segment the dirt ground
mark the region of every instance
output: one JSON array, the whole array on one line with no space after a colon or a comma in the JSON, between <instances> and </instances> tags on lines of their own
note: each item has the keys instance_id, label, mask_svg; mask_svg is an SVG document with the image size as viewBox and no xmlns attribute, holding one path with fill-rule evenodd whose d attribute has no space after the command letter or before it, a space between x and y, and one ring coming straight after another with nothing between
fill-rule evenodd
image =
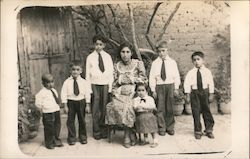
<instances>
[{"instance_id":1,"label":"dirt ground","mask_svg":"<svg viewBox=\"0 0 250 159\"><path fill-rule=\"evenodd\" d=\"M165 135L167 136L157 136L159 143L158 147L152 148L148 145L143 146L137 145L128 149L122 146L123 131L116 131L112 138L112 143L108 143L107 139L98 140L94 140L92 134L92 122L90 114L86 116L88 136L88 144L82 145L78 142L73 146L69 146L67 143L67 132L66 121L67 117L65 114L61 116L62 120L61 138L65 147L57 148L50 150L45 148L43 142L43 125L41 124L39 128L38 136L27 142L18 144L22 152L27 155L36 158L109 158L132 158L136 157L151 158L177 158L181 157L188 158L224 158L230 153L231 137L231 115L214 115L215 124L214 131L215 139L210 139L203 135L201 140L195 140L193 133L193 119L191 115L176 116L175 135L173 136Z\"/></svg>"}]
</instances>

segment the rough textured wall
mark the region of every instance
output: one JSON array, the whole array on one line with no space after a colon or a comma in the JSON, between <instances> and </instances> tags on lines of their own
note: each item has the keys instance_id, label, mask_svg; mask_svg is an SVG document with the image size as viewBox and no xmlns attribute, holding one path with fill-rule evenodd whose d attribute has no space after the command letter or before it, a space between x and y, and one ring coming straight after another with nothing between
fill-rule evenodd
<instances>
[{"instance_id":1,"label":"rough textured wall","mask_svg":"<svg viewBox=\"0 0 250 159\"><path fill-rule=\"evenodd\" d=\"M229 17L230 8L223 2L216 2L216 5L212 5L201 1L188 1L186 2L181 2L181 6L174 16L163 37L166 40L170 40L169 49L170 54L178 63L180 72L185 75L193 66L190 57L193 52L198 50L204 52L206 56L206 65L211 69L214 74L218 71L217 64L219 57L229 55L230 53L230 44L229 40L230 34L230 15ZM133 4L134 9L135 27L138 44L140 48L150 48L150 47L145 38L146 29L156 3L149 2L151 3L143 3ZM174 1L164 2L159 8L154 18L150 32L150 36L154 42L157 38L169 16L178 2ZM85 58L88 53L92 45L92 38L95 33L92 21L87 20L81 23L78 19L77 24L77 31L81 49ZM130 30L129 13L126 4L114 4L113 6L119 22L123 28L126 35L132 42L132 35ZM114 26L111 26L114 39L121 42L121 38ZM113 20L109 8L105 6L106 13L108 16L110 23ZM108 46L107 48L112 54L116 54L113 48Z\"/></svg>"}]
</instances>

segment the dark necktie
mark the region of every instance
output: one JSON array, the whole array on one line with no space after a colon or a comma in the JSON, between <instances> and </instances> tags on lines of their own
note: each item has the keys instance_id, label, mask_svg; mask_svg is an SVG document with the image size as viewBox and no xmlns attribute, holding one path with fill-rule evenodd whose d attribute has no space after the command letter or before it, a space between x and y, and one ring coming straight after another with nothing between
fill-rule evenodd
<instances>
[{"instance_id":1,"label":"dark necktie","mask_svg":"<svg viewBox=\"0 0 250 159\"><path fill-rule=\"evenodd\" d=\"M161 77L164 82L166 79L166 73L165 68L165 64L164 60L162 60L161 73Z\"/></svg>"},{"instance_id":2,"label":"dark necktie","mask_svg":"<svg viewBox=\"0 0 250 159\"><path fill-rule=\"evenodd\" d=\"M146 101L146 99L141 98L140 103L143 102L145 103Z\"/></svg>"},{"instance_id":3,"label":"dark necktie","mask_svg":"<svg viewBox=\"0 0 250 159\"><path fill-rule=\"evenodd\" d=\"M198 90L202 90L203 89L202 78L200 71L200 69L198 69L197 74L197 86Z\"/></svg>"},{"instance_id":4,"label":"dark necktie","mask_svg":"<svg viewBox=\"0 0 250 159\"><path fill-rule=\"evenodd\" d=\"M103 72L105 71L104 65L102 57L100 53L98 53L98 57L99 65L100 70Z\"/></svg>"},{"instance_id":5,"label":"dark necktie","mask_svg":"<svg viewBox=\"0 0 250 159\"><path fill-rule=\"evenodd\" d=\"M78 84L75 78L73 78L74 80L74 84L73 85L74 89L74 93L76 96L79 95L79 89Z\"/></svg>"},{"instance_id":6,"label":"dark necktie","mask_svg":"<svg viewBox=\"0 0 250 159\"><path fill-rule=\"evenodd\" d=\"M57 104L59 104L59 100L57 96L56 95L52 89L51 91L55 100Z\"/></svg>"}]
</instances>

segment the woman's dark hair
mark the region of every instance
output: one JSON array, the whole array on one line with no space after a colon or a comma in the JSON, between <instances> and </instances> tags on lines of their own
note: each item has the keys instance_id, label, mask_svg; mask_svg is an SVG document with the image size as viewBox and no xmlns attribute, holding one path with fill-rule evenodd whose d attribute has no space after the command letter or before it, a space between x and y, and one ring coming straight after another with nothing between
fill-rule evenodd
<instances>
[{"instance_id":1,"label":"woman's dark hair","mask_svg":"<svg viewBox=\"0 0 250 159\"><path fill-rule=\"evenodd\" d=\"M138 59L137 54L136 56L135 50L133 46L133 45L128 42L125 42L121 44L118 49L118 57L121 61L121 57L120 54L122 49L126 47L127 47L131 50L132 56L131 58L134 59Z\"/></svg>"}]
</instances>

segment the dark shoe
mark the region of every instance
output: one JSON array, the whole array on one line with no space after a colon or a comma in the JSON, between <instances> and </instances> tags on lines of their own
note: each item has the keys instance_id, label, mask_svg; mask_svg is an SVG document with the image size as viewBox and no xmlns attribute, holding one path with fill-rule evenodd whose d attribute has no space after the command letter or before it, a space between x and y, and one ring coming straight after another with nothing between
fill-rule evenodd
<instances>
[{"instance_id":1,"label":"dark shoe","mask_svg":"<svg viewBox=\"0 0 250 159\"><path fill-rule=\"evenodd\" d=\"M54 145L50 145L45 147L48 149L54 149Z\"/></svg>"},{"instance_id":2,"label":"dark shoe","mask_svg":"<svg viewBox=\"0 0 250 159\"><path fill-rule=\"evenodd\" d=\"M87 144L87 140L80 140L80 143L83 144Z\"/></svg>"},{"instance_id":3,"label":"dark shoe","mask_svg":"<svg viewBox=\"0 0 250 159\"><path fill-rule=\"evenodd\" d=\"M101 137L103 139L107 139L108 137L108 135L106 134L102 134Z\"/></svg>"},{"instance_id":4,"label":"dark shoe","mask_svg":"<svg viewBox=\"0 0 250 159\"><path fill-rule=\"evenodd\" d=\"M165 132L161 131L159 133L160 136L165 136L167 134Z\"/></svg>"},{"instance_id":5,"label":"dark shoe","mask_svg":"<svg viewBox=\"0 0 250 159\"><path fill-rule=\"evenodd\" d=\"M94 136L95 141L96 140L99 140L103 137L99 136Z\"/></svg>"},{"instance_id":6,"label":"dark shoe","mask_svg":"<svg viewBox=\"0 0 250 159\"><path fill-rule=\"evenodd\" d=\"M131 144L129 143L125 143L122 145L126 148L130 148L131 146Z\"/></svg>"},{"instance_id":7,"label":"dark shoe","mask_svg":"<svg viewBox=\"0 0 250 159\"><path fill-rule=\"evenodd\" d=\"M195 134L195 139L201 139L201 136L203 135L199 134Z\"/></svg>"},{"instance_id":8,"label":"dark shoe","mask_svg":"<svg viewBox=\"0 0 250 159\"><path fill-rule=\"evenodd\" d=\"M55 143L55 147L61 147L65 146L61 143L57 143L56 145Z\"/></svg>"},{"instance_id":9,"label":"dark shoe","mask_svg":"<svg viewBox=\"0 0 250 159\"><path fill-rule=\"evenodd\" d=\"M75 145L75 142L68 142L69 145Z\"/></svg>"},{"instance_id":10,"label":"dark shoe","mask_svg":"<svg viewBox=\"0 0 250 159\"><path fill-rule=\"evenodd\" d=\"M175 131L173 130L171 130L166 132L170 135L174 135L175 133Z\"/></svg>"},{"instance_id":11,"label":"dark shoe","mask_svg":"<svg viewBox=\"0 0 250 159\"><path fill-rule=\"evenodd\" d=\"M206 133L206 136L211 139L214 139L214 136L212 132L208 133Z\"/></svg>"}]
</instances>

